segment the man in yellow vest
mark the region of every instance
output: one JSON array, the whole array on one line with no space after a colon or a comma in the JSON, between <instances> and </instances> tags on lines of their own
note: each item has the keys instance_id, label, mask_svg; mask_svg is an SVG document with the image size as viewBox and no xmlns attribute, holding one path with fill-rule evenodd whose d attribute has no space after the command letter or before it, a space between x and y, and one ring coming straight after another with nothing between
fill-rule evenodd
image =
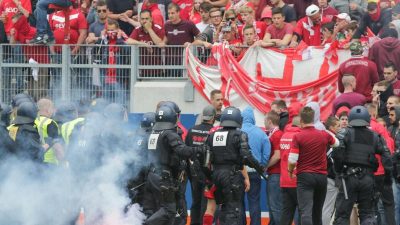
<instances>
[{"instance_id":1,"label":"man in yellow vest","mask_svg":"<svg viewBox=\"0 0 400 225\"><path fill-rule=\"evenodd\" d=\"M16 118L8 128L10 137L15 143L15 152L16 156L20 159L25 159L30 160L41 163L43 162L43 155L46 149L40 143L40 136L36 128L35 124L35 120L37 116L37 107L35 103L31 102L23 102L17 109Z\"/></svg>"},{"instance_id":2,"label":"man in yellow vest","mask_svg":"<svg viewBox=\"0 0 400 225\"><path fill-rule=\"evenodd\" d=\"M44 145L49 147L44 156L44 162L57 165L64 160L64 151L63 147L60 142L61 138L59 134L59 129L57 124L51 117L53 116L55 109L53 102L51 100L43 98L38 101L37 104L39 110L38 117L35 122L40 136L41 143Z\"/></svg>"}]
</instances>

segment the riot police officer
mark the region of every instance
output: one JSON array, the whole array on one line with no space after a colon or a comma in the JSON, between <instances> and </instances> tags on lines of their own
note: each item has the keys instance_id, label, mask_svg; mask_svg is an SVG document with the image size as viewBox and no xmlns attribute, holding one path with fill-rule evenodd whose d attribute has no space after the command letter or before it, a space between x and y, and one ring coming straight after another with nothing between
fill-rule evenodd
<instances>
[{"instance_id":1,"label":"riot police officer","mask_svg":"<svg viewBox=\"0 0 400 225\"><path fill-rule=\"evenodd\" d=\"M241 171L245 165L255 168L257 172L262 173L264 169L253 156L249 148L247 134L241 131L242 119L241 112L238 108L232 107L228 107L221 114L221 129L213 133L208 137L206 142L210 149L212 155L211 163L213 170L212 178L217 189L215 196L217 204L222 204L220 219L220 225L238 225L241 221L240 215L241 209L241 197L244 191L244 181Z\"/></svg>"},{"instance_id":2,"label":"riot police officer","mask_svg":"<svg viewBox=\"0 0 400 225\"><path fill-rule=\"evenodd\" d=\"M8 134L7 125L6 126L7 120L5 122L2 118L0 121L0 160L2 160L4 159L12 153L16 151L15 150L14 142L10 137ZM8 109L3 109L4 104L0 104L0 114L3 115L3 111L7 110Z\"/></svg>"},{"instance_id":3,"label":"riot police officer","mask_svg":"<svg viewBox=\"0 0 400 225\"><path fill-rule=\"evenodd\" d=\"M150 135L148 143L149 156L153 159L152 168L148 175L146 188L153 197L154 199L159 201L157 211L148 218L145 222L146 225L169 225L173 223L176 215L176 200L177 183L178 177L176 172L179 168L179 164L180 158L188 158L193 156L196 154L202 154L205 150L205 146L195 147L187 147L177 133L177 113L171 108L167 106L160 106L156 113L156 122Z\"/></svg>"},{"instance_id":4,"label":"riot police officer","mask_svg":"<svg viewBox=\"0 0 400 225\"><path fill-rule=\"evenodd\" d=\"M375 154L382 155L382 163L386 173L390 173L392 169L392 163L389 151L383 138L368 128L370 121L370 116L367 109L362 106L356 106L351 109L349 116L349 124L351 127L339 131L338 136L341 145L333 150L333 155L336 171L340 180L339 193L336 202L336 209L334 225L345 224L349 224L349 219L354 203L358 202L359 215L361 224L375 224L374 211L374 203L373 199L374 193L374 171L376 171L378 164Z\"/></svg>"}]
</instances>

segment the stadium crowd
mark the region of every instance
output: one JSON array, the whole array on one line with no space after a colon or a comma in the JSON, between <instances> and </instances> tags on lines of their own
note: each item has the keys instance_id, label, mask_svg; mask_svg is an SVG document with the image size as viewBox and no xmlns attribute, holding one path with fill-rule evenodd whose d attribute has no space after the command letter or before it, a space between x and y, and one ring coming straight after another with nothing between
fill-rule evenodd
<instances>
[{"instance_id":1,"label":"stadium crowd","mask_svg":"<svg viewBox=\"0 0 400 225\"><path fill-rule=\"evenodd\" d=\"M327 118L320 118L320 105L314 101L303 105L290 105L279 99L270 103L271 112L266 113L263 130L255 125L254 110L250 106L242 111L232 107L223 108L223 95L219 89L209 93L212 105L205 107L195 126L187 131L179 122L180 109L173 101L160 102L155 113L145 113L140 129L131 136L117 132L126 118L126 111L121 105L97 99L90 114L83 101L79 110L72 104L59 105L57 110L49 99L42 98L46 93L36 96L37 103L29 96L22 94L14 96L11 109L2 103L2 150L18 157L54 166L72 162L71 168L79 168L68 157L83 159L85 170L91 170L102 161L102 154L112 149L108 137L128 149L133 145L139 155L151 149L161 153L144 157L156 157L152 164L134 168L141 171L127 183L127 192L134 203L139 203L147 217L145 224L185 224L187 220L185 197L186 182L190 180L192 192L191 224L245 224L244 199L248 201L251 225L261 225L260 192L267 191L270 225L304 224L357 224L359 215L361 224L400 225L400 177L397 170L400 148L400 73L400 3L393 1L337 0L325 1L242 0L238 1L224 0L175 0L168 2L149 0L140 3L129 0L95 0L82 2L51 0L0 0L0 42L30 44L22 46L10 46L11 55L7 59L14 63L33 58L40 63L49 63L48 52L52 54L51 60L60 60L60 49L51 44L72 44L71 52L79 62L84 50L79 44L99 44L108 46L96 60L105 61L109 64L123 64L124 60L114 55L129 56L129 52L122 53L122 45L146 45L139 53L144 64L157 65L162 61L151 55L160 56L163 47L170 65L182 62L183 51L168 49L168 45L194 45L204 49L201 60L210 65L216 64L209 57L212 44L226 41L239 61L249 46L256 46L277 48L332 45L350 50L351 58L339 65L338 90L341 94L332 102L332 114ZM111 90L118 90L121 84L130 84L122 78L122 69L105 69L104 85ZM82 148L94 156L95 162L69 149ZM112 130L100 129L97 123L106 119L114 126ZM65 8L49 13L49 4L58 4ZM261 190L261 176L266 176L268 190ZM57 86L59 80L52 78L51 84L45 83L44 89ZM23 59L14 56L16 52L28 56ZM66 13L69 17L69 27L66 27ZM214 155L206 161L209 150ZM367 156L363 156L362 149L366 149ZM176 154L179 162L173 162ZM348 153L351 157L340 158ZM78 70L79 75L86 70Z\"/></svg>"}]
</instances>

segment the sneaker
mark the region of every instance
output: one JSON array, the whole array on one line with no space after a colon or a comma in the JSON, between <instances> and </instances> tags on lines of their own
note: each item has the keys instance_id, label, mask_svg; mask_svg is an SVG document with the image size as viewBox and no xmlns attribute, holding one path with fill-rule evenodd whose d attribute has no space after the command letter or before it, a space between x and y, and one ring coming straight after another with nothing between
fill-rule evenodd
<instances>
[{"instance_id":1,"label":"sneaker","mask_svg":"<svg viewBox=\"0 0 400 225\"><path fill-rule=\"evenodd\" d=\"M48 35L41 35L39 34L37 35L28 43L33 44L46 44L48 39Z\"/></svg>"}]
</instances>

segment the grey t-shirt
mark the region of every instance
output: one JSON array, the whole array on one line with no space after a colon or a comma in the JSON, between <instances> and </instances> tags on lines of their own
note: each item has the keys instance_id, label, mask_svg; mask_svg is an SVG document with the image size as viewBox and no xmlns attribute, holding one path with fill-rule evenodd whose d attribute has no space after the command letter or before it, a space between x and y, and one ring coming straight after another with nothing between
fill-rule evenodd
<instances>
[{"instance_id":1,"label":"grey t-shirt","mask_svg":"<svg viewBox=\"0 0 400 225\"><path fill-rule=\"evenodd\" d=\"M96 37L100 37L101 36L101 32L103 31L105 27L105 23L100 23L99 21L95 21L94 23L90 25L89 29L89 33L94 33Z\"/></svg>"}]
</instances>

